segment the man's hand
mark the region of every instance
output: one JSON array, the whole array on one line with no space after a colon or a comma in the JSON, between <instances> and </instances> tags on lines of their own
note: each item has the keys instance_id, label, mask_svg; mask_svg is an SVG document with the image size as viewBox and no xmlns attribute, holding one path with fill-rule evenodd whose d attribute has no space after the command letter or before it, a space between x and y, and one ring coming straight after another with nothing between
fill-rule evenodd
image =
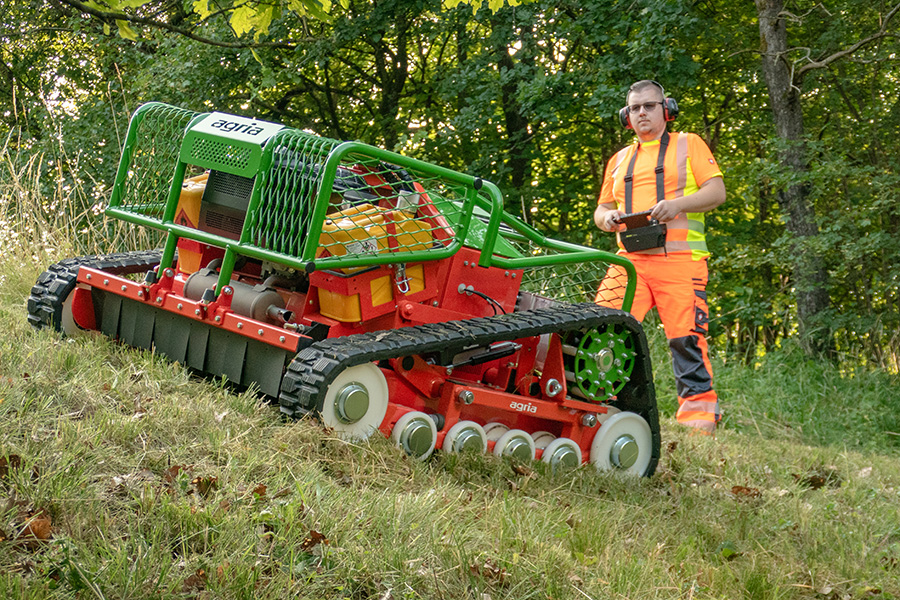
<instances>
[{"instance_id":1,"label":"man's hand","mask_svg":"<svg viewBox=\"0 0 900 600\"><path fill-rule=\"evenodd\" d=\"M622 230L625 226L616 221L625 214L616 209L607 209L601 212L605 207L601 205L595 213L595 222L601 230L609 232L616 232Z\"/></svg>"},{"instance_id":2,"label":"man's hand","mask_svg":"<svg viewBox=\"0 0 900 600\"><path fill-rule=\"evenodd\" d=\"M618 210L613 210L606 213L603 218L603 225L602 229L609 232L616 232L624 229L624 225L617 220L625 214Z\"/></svg>"},{"instance_id":3,"label":"man's hand","mask_svg":"<svg viewBox=\"0 0 900 600\"><path fill-rule=\"evenodd\" d=\"M650 216L662 223L664 223L675 219L682 209L676 200L662 200L656 204L651 213Z\"/></svg>"},{"instance_id":4,"label":"man's hand","mask_svg":"<svg viewBox=\"0 0 900 600\"><path fill-rule=\"evenodd\" d=\"M724 183L721 177L717 176L709 179L701 185L699 190L690 195L671 200L660 201L652 210L651 217L663 223L673 220L680 213L705 213L719 206L725 201L726 191Z\"/></svg>"}]
</instances>

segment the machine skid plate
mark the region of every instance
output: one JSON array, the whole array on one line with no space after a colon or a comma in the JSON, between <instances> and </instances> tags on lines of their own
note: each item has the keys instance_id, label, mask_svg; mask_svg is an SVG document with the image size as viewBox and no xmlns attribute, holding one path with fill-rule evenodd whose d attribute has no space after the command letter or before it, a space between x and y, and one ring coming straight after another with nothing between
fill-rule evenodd
<instances>
[{"instance_id":1,"label":"machine skid plate","mask_svg":"<svg viewBox=\"0 0 900 600\"><path fill-rule=\"evenodd\" d=\"M240 315L221 305L192 300L174 292L160 289L158 285L150 286L121 277L93 267L81 266L78 272L77 282L100 289L107 293L142 302L187 319L205 322L238 335L257 340L288 351L296 351L303 336L276 326Z\"/></svg>"}]
</instances>

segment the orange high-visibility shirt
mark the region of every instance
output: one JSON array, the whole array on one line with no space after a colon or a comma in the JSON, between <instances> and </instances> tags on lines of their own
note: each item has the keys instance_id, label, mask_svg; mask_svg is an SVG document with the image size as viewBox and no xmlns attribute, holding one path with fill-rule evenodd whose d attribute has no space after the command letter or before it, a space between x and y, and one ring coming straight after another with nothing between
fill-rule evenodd
<instances>
[{"instance_id":1,"label":"orange high-visibility shirt","mask_svg":"<svg viewBox=\"0 0 900 600\"><path fill-rule=\"evenodd\" d=\"M621 150L608 161L598 203L603 204L615 204L619 210L625 212L625 174L633 153L637 152L633 175L632 212L640 212L652 209L656 202L656 168L659 156L660 142L656 141L642 143L638 142ZM674 199L694 193L710 178L723 176L710 150L702 138L692 133L671 132L664 165L665 199ZM695 261L709 256L706 244L704 213L680 213L675 219L667 223L666 247L642 251L640 253L661 253L690 255ZM619 241L620 253L624 253L624 248Z\"/></svg>"}]
</instances>

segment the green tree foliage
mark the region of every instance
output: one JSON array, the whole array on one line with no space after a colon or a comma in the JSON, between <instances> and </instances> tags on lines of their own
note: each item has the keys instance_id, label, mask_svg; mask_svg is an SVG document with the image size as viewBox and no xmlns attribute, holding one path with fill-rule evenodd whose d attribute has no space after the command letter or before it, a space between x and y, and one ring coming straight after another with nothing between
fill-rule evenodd
<instances>
[{"instance_id":1,"label":"green tree foliage","mask_svg":"<svg viewBox=\"0 0 900 600\"><path fill-rule=\"evenodd\" d=\"M662 82L683 113L672 127L699 133L709 142L725 172L729 201L708 216L712 251L713 333L725 347L750 361L801 330L819 332L846 365L900 367L900 235L897 135L900 131L900 74L896 57L897 8L850 0L820 4L788 2L771 16L784 34L785 49L774 56L761 46L759 3L690 2L686 0L481 2L426 0L347 0L331 4L310 0L236 3L131 1L107 2L12 0L0 6L0 124L9 149L51 156L55 173L90 190L86 202L102 197L111 177L128 115L141 101L158 100L198 110L222 110L279 121L337 139L358 139L490 179L501 185L509 206L552 235L610 249L615 241L592 227L591 216L607 158L632 138L615 119L629 82L648 77ZM763 69L767 58L793 76L787 97L798 106L802 126L793 138L774 120L772 86ZM798 308L798 300L810 285L795 269L801 256L816 256L824 277L810 281L826 301L809 316ZM800 190L813 235L798 234L785 192Z\"/></svg>"}]
</instances>

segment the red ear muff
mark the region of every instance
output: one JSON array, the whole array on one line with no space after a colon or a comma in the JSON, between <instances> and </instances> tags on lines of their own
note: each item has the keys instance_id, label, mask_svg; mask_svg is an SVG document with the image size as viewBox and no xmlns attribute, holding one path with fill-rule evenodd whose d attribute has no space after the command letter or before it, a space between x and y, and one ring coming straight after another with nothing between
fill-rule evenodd
<instances>
[{"instance_id":1,"label":"red ear muff","mask_svg":"<svg viewBox=\"0 0 900 600\"><path fill-rule=\"evenodd\" d=\"M666 122L673 121L678 117L679 113L679 109L677 103L674 98L666 97L663 103L664 115Z\"/></svg>"},{"instance_id":2,"label":"red ear muff","mask_svg":"<svg viewBox=\"0 0 900 600\"><path fill-rule=\"evenodd\" d=\"M630 122L629 111L627 106L620 109L618 115L619 113L619 119L622 126L627 129L632 129L632 126Z\"/></svg>"}]
</instances>

